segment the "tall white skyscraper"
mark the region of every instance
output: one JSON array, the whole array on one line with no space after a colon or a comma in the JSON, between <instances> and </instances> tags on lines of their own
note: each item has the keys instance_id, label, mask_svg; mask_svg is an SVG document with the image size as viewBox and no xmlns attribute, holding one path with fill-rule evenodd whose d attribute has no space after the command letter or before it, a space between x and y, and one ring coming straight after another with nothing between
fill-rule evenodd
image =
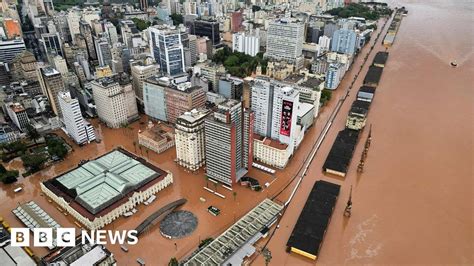
<instances>
[{"instance_id":1,"label":"tall white skyscraper","mask_svg":"<svg viewBox=\"0 0 474 266\"><path fill-rule=\"evenodd\" d=\"M297 122L297 112L299 105L299 91L293 87L289 87L285 84L277 82L266 77L257 77L252 84L252 101L251 108L255 115L254 126L254 132L259 135L277 140L282 143L292 146L296 138Z\"/></svg>"},{"instance_id":2,"label":"tall white skyscraper","mask_svg":"<svg viewBox=\"0 0 474 266\"><path fill-rule=\"evenodd\" d=\"M77 99L71 98L70 93L62 91L58 95L60 107L63 115L63 121L65 125L67 131L69 135L77 144L81 144L88 143L96 139L93 127L88 123L85 122L82 116L79 103Z\"/></svg>"},{"instance_id":3,"label":"tall white skyscraper","mask_svg":"<svg viewBox=\"0 0 474 266\"><path fill-rule=\"evenodd\" d=\"M279 60L280 59L289 60L287 61L293 62L302 56L302 46L304 38L304 24L296 22L292 22L287 19L282 19L270 22L267 34L267 50L264 56Z\"/></svg>"}]
</instances>

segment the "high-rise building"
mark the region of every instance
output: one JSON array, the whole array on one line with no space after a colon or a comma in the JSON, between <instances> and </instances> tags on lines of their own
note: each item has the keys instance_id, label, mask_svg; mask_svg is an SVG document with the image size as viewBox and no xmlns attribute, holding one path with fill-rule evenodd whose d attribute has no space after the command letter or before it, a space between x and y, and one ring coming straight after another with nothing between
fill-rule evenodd
<instances>
[{"instance_id":1,"label":"high-rise building","mask_svg":"<svg viewBox=\"0 0 474 266\"><path fill-rule=\"evenodd\" d=\"M64 76L68 73L68 69L66 61L64 58L58 55L54 57L53 56L53 60L52 64L56 70L57 70L62 74L60 75Z\"/></svg>"},{"instance_id":2,"label":"high-rise building","mask_svg":"<svg viewBox=\"0 0 474 266\"><path fill-rule=\"evenodd\" d=\"M320 36L318 40L318 43L321 49L321 52L329 51L331 42L331 38L328 37L324 35L322 36Z\"/></svg>"},{"instance_id":3,"label":"high-rise building","mask_svg":"<svg viewBox=\"0 0 474 266\"><path fill-rule=\"evenodd\" d=\"M72 40L71 34L68 23L68 15L69 14L64 11L59 11L61 12L57 12L53 18L54 24L56 27L61 39L66 43L70 43Z\"/></svg>"},{"instance_id":4,"label":"high-rise building","mask_svg":"<svg viewBox=\"0 0 474 266\"><path fill-rule=\"evenodd\" d=\"M339 26L334 22L332 21L330 21L326 23L324 27L324 36L326 36L332 39L334 34L337 29L338 31Z\"/></svg>"},{"instance_id":5,"label":"high-rise building","mask_svg":"<svg viewBox=\"0 0 474 266\"><path fill-rule=\"evenodd\" d=\"M7 113L10 118L11 121L17 126L19 130L23 132L27 132L27 127L29 124L29 119L26 111L24 107L19 103L9 103L7 104L6 105Z\"/></svg>"},{"instance_id":6,"label":"high-rise building","mask_svg":"<svg viewBox=\"0 0 474 266\"><path fill-rule=\"evenodd\" d=\"M232 77L229 75L222 77L219 80L219 94L222 95L228 99L230 99L241 100L243 92L243 80L240 79L235 77Z\"/></svg>"},{"instance_id":7,"label":"high-rise building","mask_svg":"<svg viewBox=\"0 0 474 266\"><path fill-rule=\"evenodd\" d=\"M148 8L148 0L140 0L140 8L141 10L146 12Z\"/></svg>"},{"instance_id":8,"label":"high-rise building","mask_svg":"<svg viewBox=\"0 0 474 266\"><path fill-rule=\"evenodd\" d=\"M62 46L62 42L60 38L59 33L46 33L48 34L43 34L41 35L40 44L42 48L43 54L43 58L45 58L46 59L48 54L57 55L63 56Z\"/></svg>"},{"instance_id":9,"label":"high-rise building","mask_svg":"<svg viewBox=\"0 0 474 266\"><path fill-rule=\"evenodd\" d=\"M247 54L252 56L256 56L257 52L258 54L260 50L260 41L259 36L255 35L246 35L245 31L240 33L234 33L233 36L232 46L232 50L235 51Z\"/></svg>"},{"instance_id":10,"label":"high-rise building","mask_svg":"<svg viewBox=\"0 0 474 266\"><path fill-rule=\"evenodd\" d=\"M49 100L52 110L58 117L62 117L61 109L60 109L58 96L59 92L64 91L65 89L64 83L62 79L61 73L55 69L51 67L45 67L39 69L38 77L43 94L47 96Z\"/></svg>"},{"instance_id":11,"label":"high-rise building","mask_svg":"<svg viewBox=\"0 0 474 266\"><path fill-rule=\"evenodd\" d=\"M358 43L357 36L356 32L352 30L348 29L340 29L335 31L332 41L331 46L331 51L341 53L353 55L356 51Z\"/></svg>"},{"instance_id":12,"label":"high-rise building","mask_svg":"<svg viewBox=\"0 0 474 266\"><path fill-rule=\"evenodd\" d=\"M288 144L293 149L295 142L297 126L297 111L299 107L299 102L300 94L298 90L283 83L277 82L266 77L257 77L252 84L252 97L251 110L255 113L254 130L256 134L265 137L269 137L284 144Z\"/></svg>"},{"instance_id":13,"label":"high-rise building","mask_svg":"<svg viewBox=\"0 0 474 266\"><path fill-rule=\"evenodd\" d=\"M135 99L129 99L134 96L130 86L122 87L117 80L110 77L106 77L92 81L91 85L99 119L105 123L109 127L114 128L118 128L129 123L132 116L128 113L133 109L128 105L133 105ZM136 110L136 101L134 110ZM126 88L129 89L127 94Z\"/></svg>"},{"instance_id":14,"label":"high-rise building","mask_svg":"<svg viewBox=\"0 0 474 266\"><path fill-rule=\"evenodd\" d=\"M25 50L20 54L16 56L12 63L12 76L15 81L23 80L30 81L34 81L38 80L36 70L37 62L34 54L29 51Z\"/></svg>"},{"instance_id":15,"label":"high-rise building","mask_svg":"<svg viewBox=\"0 0 474 266\"><path fill-rule=\"evenodd\" d=\"M292 22L284 19L274 21L270 22L267 34L267 49L265 55L267 57L278 60L282 59L293 62L298 58L302 56L302 46L304 39L304 24L296 22Z\"/></svg>"},{"instance_id":16,"label":"high-rise building","mask_svg":"<svg viewBox=\"0 0 474 266\"><path fill-rule=\"evenodd\" d=\"M243 20L243 12L241 11L236 11L231 14L231 31L233 32L237 32L241 29Z\"/></svg>"},{"instance_id":17,"label":"high-rise building","mask_svg":"<svg viewBox=\"0 0 474 266\"><path fill-rule=\"evenodd\" d=\"M158 74L159 71L157 65L153 64L148 65L136 64L131 67L132 81L133 88L135 92L137 98L140 103L143 103L143 82L147 79L153 76Z\"/></svg>"},{"instance_id":18,"label":"high-rise building","mask_svg":"<svg viewBox=\"0 0 474 266\"><path fill-rule=\"evenodd\" d=\"M270 79L266 77L260 76L255 79L251 87L251 108L254 113L255 117L254 126L254 132L259 135L264 136L271 136L272 113L273 103L273 86L270 81Z\"/></svg>"},{"instance_id":19,"label":"high-rise building","mask_svg":"<svg viewBox=\"0 0 474 266\"><path fill-rule=\"evenodd\" d=\"M205 119L210 112L206 109L200 109L198 110L194 109L189 112L186 112L177 118L175 126L175 140L177 163L182 166L192 171L196 171L205 164L206 160L205 153Z\"/></svg>"},{"instance_id":20,"label":"high-rise building","mask_svg":"<svg viewBox=\"0 0 474 266\"><path fill-rule=\"evenodd\" d=\"M193 109L204 108L206 100L206 93L202 87L196 86L192 86L191 82L185 82L180 84L168 86L166 88L166 98L167 120L168 122L175 123L177 118L184 113L192 110Z\"/></svg>"},{"instance_id":21,"label":"high-rise building","mask_svg":"<svg viewBox=\"0 0 474 266\"><path fill-rule=\"evenodd\" d=\"M197 62L198 50L197 43L197 39L196 35L188 35L189 45L190 57L191 65L193 65Z\"/></svg>"},{"instance_id":22,"label":"high-rise building","mask_svg":"<svg viewBox=\"0 0 474 266\"><path fill-rule=\"evenodd\" d=\"M70 8L67 15L67 21L73 44L76 44L75 40L75 36L79 34L80 34L79 24L81 17L81 11L75 8Z\"/></svg>"},{"instance_id":23,"label":"high-rise building","mask_svg":"<svg viewBox=\"0 0 474 266\"><path fill-rule=\"evenodd\" d=\"M107 34L109 40L111 45L118 43L118 36L116 27L110 22L106 22L104 25L104 29L106 34Z\"/></svg>"},{"instance_id":24,"label":"high-rise building","mask_svg":"<svg viewBox=\"0 0 474 266\"><path fill-rule=\"evenodd\" d=\"M27 49L26 48L26 47L23 39L16 39L12 40L8 40L6 41L0 40L0 62L3 62L8 64L12 62L15 57L20 54Z\"/></svg>"},{"instance_id":25,"label":"high-rise building","mask_svg":"<svg viewBox=\"0 0 474 266\"><path fill-rule=\"evenodd\" d=\"M201 20L194 20L193 25L191 29L191 34L208 37L211 41L213 46L219 44L220 42L219 23L218 21L210 20L203 20L199 19Z\"/></svg>"},{"instance_id":26,"label":"high-rise building","mask_svg":"<svg viewBox=\"0 0 474 266\"><path fill-rule=\"evenodd\" d=\"M137 32L137 30L136 26L134 22L130 20L121 20L120 23L121 34L122 38L122 42L129 48L133 48L132 41L132 37L133 33Z\"/></svg>"},{"instance_id":27,"label":"high-rise building","mask_svg":"<svg viewBox=\"0 0 474 266\"><path fill-rule=\"evenodd\" d=\"M253 113L248 111L243 110L241 102L234 100L228 100L218 105L217 111L212 116L207 118L205 122L205 139L206 161L206 169L208 177L228 185L231 185L237 182L246 174L253 159L252 142L253 128Z\"/></svg>"},{"instance_id":28,"label":"high-rise building","mask_svg":"<svg viewBox=\"0 0 474 266\"><path fill-rule=\"evenodd\" d=\"M111 66L112 64L112 57L110 45L108 40L105 36L103 37L96 38L94 35L95 47L100 66L107 66L105 65Z\"/></svg>"},{"instance_id":29,"label":"high-rise building","mask_svg":"<svg viewBox=\"0 0 474 266\"><path fill-rule=\"evenodd\" d=\"M96 139L93 127L89 123L85 123L84 119L82 116L79 101L76 99L71 98L70 92L60 92L58 96L59 100L59 104L63 115L63 120L66 130L68 134L77 144L81 144L88 143Z\"/></svg>"},{"instance_id":30,"label":"high-rise building","mask_svg":"<svg viewBox=\"0 0 474 266\"><path fill-rule=\"evenodd\" d=\"M181 34L179 30L174 27L162 26L155 26L149 28L150 36L150 51L152 51L152 55L155 60L160 66L162 72L166 73L171 76L178 75L185 72L185 63L184 58L183 45L181 41Z\"/></svg>"},{"instance_id":31,"label":"high-rise building","mask_svg":"<svg viewBox=\"0 0 474 266\"><path fill-rule=\"evenodd\" d=\"M344 65L340 63L330 63L328 67L326 75L325 87L331 90L335 90L338 86L344 75L345 71Z\"/></svg>"},{"instance_id":32,"label":"high-rise building","mask_svg":"<svg viewBox=\"0 0 474 266\"><path fill-rule=\"evenodd\" d=\"M163 121L167 121L166 98L166 93L165 89L169 82L169 78L165 77L153 76L143 81L143 95L144 109L146 114L151 117Z\"/></svg>"},{"instance_id":33,"label":"high-rise building","mask_svg":"<svg viewBox=\"0 0 474 266\"><path fill-rule=\"evenodd\" d=\"M84 20L79 21L79 28L80 32L84 38L85 39L88 55L90 60L96 60L97 58L92 32L92 29L90 24Z\"/></svg>"}]
</instances>

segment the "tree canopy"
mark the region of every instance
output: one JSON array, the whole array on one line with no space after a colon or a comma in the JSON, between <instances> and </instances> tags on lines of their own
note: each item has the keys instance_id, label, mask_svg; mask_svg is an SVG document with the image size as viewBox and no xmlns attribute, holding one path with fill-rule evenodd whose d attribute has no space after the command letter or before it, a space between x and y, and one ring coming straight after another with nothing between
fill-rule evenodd
<instances>
[{"instance_id":1,"label":"tree canopy","mask_svg":"<svg viewBox=\"0 0 474 266\"><path fill-rule=\"evenodd\" d=\"M59 159L63 159L67 154L67 149L64 144L60 139L54 138L48 138L46 141L46 143L48 147L48 153L52 156L57 156Z\"/></svg>"},{"instance_id":2,"label":"tree canopy","mask_svg":"<svg viewBox=\"0 0 474 266\"><path fill-rule=\"evenodd\" d=\"M183 21L183 15L175 13L173 14L170 15L170 16L173 22L173 25L178 26L178 25L183 23L184 19Z\"/></svg>"},{"instance_id":3,"label":"tree canopy","mask_svg":"<svg viewBox=\"0 0 474 266\"><path fill-rule=\"evenodd\" d=\"M31 172L35 172L40 170L48 159L48 157L43 153L39 153L41 154L26 154L21 157L22 160L25 167L25 168L29 168Z\"/></svg>"},{"instance_id":4,"label":"tree canopy","mask_svg":"<svg viewBox=\"0 0 474 266\"><path fill-rule=\"evenodd\" d=\"M263 72L265 72L268 61L265 59L263 59L263 53L259 53L255 56L251 56L243 53L237 52L232 52L229 47L225 47L222 49L217 51L213 57L214 62L223 64L226 69L231 75L239 77L246 77L251 75L256 69L260 63Z\"/></svg>"},{"instance_id":5,"label":"tree canopy","mask_svg":"<svg viewBox=\"0 0 474 266\"><path fill-rule=\"evenodd\" d=\"M137 18L133 18L131 19L135 24L136 26L139 31L142 31L148 28L151 24L151 22L143 20Z\"/></svg>"},{"instance_id":6,"label":"tree canopy","mask_svg":"<svg viewBox=\"0 0 474 266\"><path fill-rule=\"evenodd\" d=\"M368 6L362 4L352 3L346 6L335 8L327 11L326 13L343 18L354 17L362 17L369 20L376 20L383 16L391 14L392 10L386 7L380 8L374 7L374 10Z\"/></svg>"}]
</instances>

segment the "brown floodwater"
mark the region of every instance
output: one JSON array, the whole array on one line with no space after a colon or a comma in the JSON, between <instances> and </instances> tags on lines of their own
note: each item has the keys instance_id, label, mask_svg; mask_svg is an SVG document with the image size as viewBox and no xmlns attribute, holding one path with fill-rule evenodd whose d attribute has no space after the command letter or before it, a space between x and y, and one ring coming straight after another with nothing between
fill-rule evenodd
<instances>
[{"instance_id":1,"label":"brown floodwater","mask_svg":"<svg viewBox=\"0 0 474 266\"><path fill-rule=\"evenodd\" d=\"M473 154L473 118L472 107L473 91L472 18L473 6L467 2L439 3L408 1L402 3L409 9L409 15L404 18L394 46L389 49L390 56L369 115L369 123L373 124L373 138L363 175L356 175L355 168L362 151L363 141L359 143L347 177L343 179L322 175L321 168L338 131L344 127L346 115L367 70L365 66L348 97L313 162L308 173L269 245L273 257L271 265L308 265L316 262L285 252L285 245L312 186L316 180L322 179L341 184L341 193L318 260L321 264L349 264L456 263L473 263ZM14 228L23 226L10 211L19 203L34 200L64 227L76 227L72 218L63 214L40 193L39 182L53 177L76 166L82 159L92 159L120 145L149 160L154 164L174 174L174 184L157 194L157 199L149 206L140 205L136 214L128 218L120 218L105 228L117 230L133 229L154 211L174 200L185 197L188 201L182 208L194 212L199 222L196 231L184 239L170 240L162 237L157 225L140 238L138 245L129 247L129 253L123 252L118 245L107 245L120 265L135 265L138 257L143 258L148 265L165 265L173 256L182 259L196 248L200 240L218 235L262 200L279 192L301 165L343 91L339 89L335 92L331 101L323 110L315 124L308 132L301 146L284 171L278 171L274 177L254 169L248 173L262 183L275 181L260 193L238 185L233 186L238 195L234 198L231 192L219 186L217 190L227 198L222 199L205 191L206 183L203 170L196 174L187 172L176 164L174 147L161 154L133 148L138 130L145 128L147 119L144 115L140 122L133 123L129 129L110 129L93 120L103 142L80 147L70 143L74 150L65 160L12 185L0 185L0 213ZM368 51L366 46L341 84L341 88L347 88L360 67L363 58ZM353 187L353 216L345 220L342 215L351 184ZM215 217L206 212L209 204L221 208L221 215ZM287 189L276 199L284 202L291 191ZM49 251L42 248L32 248L37 255L44 255ZM452 69L448 63L456 59L460 67ZM13 189L20 185L25 188L21 193L13 193ZM21 168L21 162L12 162L9 168ZM260 255L252 264L264 265ZM379 41L375 50L384 50ZM206 203L200 202L199 197L205 197ZM362 141L366 138L367 132L363 132ZM375 51L368 58L372 61Z\"/></svg>"},{"instance_id":2,"label":"brown floodwater","mask_svg":"<svg viewBox=\"0 0 474 266\"><path fill-rule=\"evenodd\" d=\"M364 172L360 175L355 172L368 131L364 132L355 152L348 174L345 179L323 175L321 168L338 131L344 127L345 117L356 94L353 90L334 122L333 126L311 166L308 174L290 205L268 247L272 253L272 265L346 264L474 264L473 191L473 143L474 57L473 10L472 1L397 1L398 6L405 5L410 13L404 18L393 47L389 49L390 55L369 114L368 123L373 125L372 140ZM341 192L317 262L285 252L285 246L304 203L315 181L321 179L341 184ZM351 184L353 188L353 213L351 218L342 217ZM356 61L355 66L342 83L341 88L347 88L360 64ZM367 65L355 84L355 88L359 87L366 72ZM263 259L260 255L252 264L264 265ZM457 60L458 67L454 68L449 65L452 60ZM375 50L384 50L379 41Z\"/></svg>"}]
</instances>

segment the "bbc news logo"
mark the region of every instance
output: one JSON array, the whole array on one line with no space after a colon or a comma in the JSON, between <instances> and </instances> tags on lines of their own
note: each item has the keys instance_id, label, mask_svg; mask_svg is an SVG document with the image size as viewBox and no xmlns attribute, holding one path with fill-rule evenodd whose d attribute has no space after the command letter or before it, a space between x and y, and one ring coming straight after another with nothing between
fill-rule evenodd
<instances>
[{"instance_id":1,"label":"bbc news logo","mask_svg":"<svg viewBox=\"0 0 474 266\"><path fill-rule=\"evenodd\" d=\"M89 232L82 230L80 239L82 244L92 243L105 245L106 244L121 244L134 245L138 243L137 230L93 230ZM75 228L59 228L55 229L56 233L55 235L52 228L33 228L33 246L38 247L52 247L55 239L56 241L54 246L61 247L72 247L76 245L76 232ZM29 247L31 243L30 240L30 229L26 228L11 228L11 246L20 247Z\"/></svg>"}]
</instances>

